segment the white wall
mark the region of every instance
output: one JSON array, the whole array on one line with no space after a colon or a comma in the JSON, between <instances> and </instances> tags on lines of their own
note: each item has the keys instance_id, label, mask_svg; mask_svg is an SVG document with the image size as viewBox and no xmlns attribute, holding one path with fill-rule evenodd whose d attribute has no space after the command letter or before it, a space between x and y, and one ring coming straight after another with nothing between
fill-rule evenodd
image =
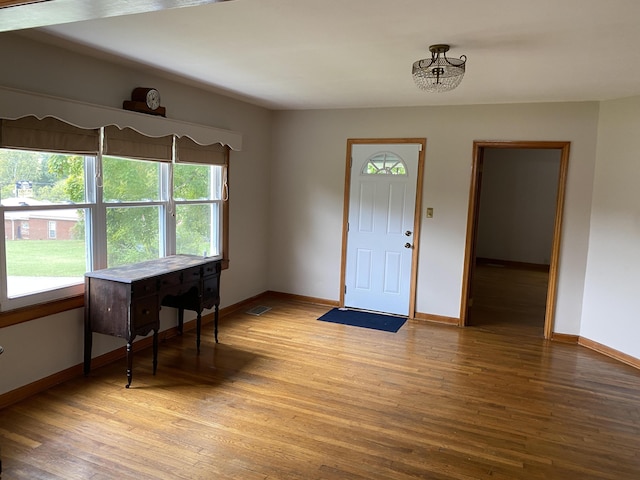
<instances>
[{"instance_id":1,"label":"white wall","mask_svg":"<svg viewBox=\"0 0 640 480\"><path fill-rule=\"evenodd\" d=\"M269 283L273 290L333 300L339 300L339 285L346 143L347 138L427 137L423 208L434 207L434 219L422 219L416 308L418 312L459 318L473 140L548 140L571 141L571 147L562 242L555 332L579 334L580 325L597 129L598 103L564 103L560 104L535 104L306 111L283 111L274 113L272 169Z\"/></svg>"},{"instance_id":2,"label":"white wall","mask_svg":"<svg viewBox=\"0 0 640 480\"><path fill-rule=\"evenodd\" d=\"M640 358L640 323L638 319L638 300L640 292L640 187L640 97L634 97L601 103L591 224L581 335L636 358Z\"/></svg>"},{"instance_id":3,"label":"white wall","mask_svg":"<svg viewBox=\"0 0 640 480\"><path fill-rule=\"evenodd\" d=\"M476 250L476 256L482 258L546 265L550 263L554 229L561 151L556 149L544 149L486 148L484 153Z\"/></svg>"},{"instance_id":4,"label":"white wall","mask_svg":"<svg viewBox=\"0 0 640 480\"><path fill-rule=\"evenodd\" d=\"M121 108L123 100L129 99L131 91L136 86L152 86L158 88L167 111L167 117L241 132L243 136L243 151L230 153L230 268L221 274L221 307L233 304L267 290L268 225L269 157L271 137L271 111L243 102L180 84L142 69L135 69L97 60L41 43L14 33L2 33L0 37L0 85L113 107ZM0 394L81 363L83 353L83 310L80 309L0 329L0 344L6 349L0 360ZM95 334L93 352L95 356L123 346L123 340ZM161 313L162 329L175 325L175 310L164 308ZM186 320L196 316L187 311Z\"/></svg>"}]
</instances>

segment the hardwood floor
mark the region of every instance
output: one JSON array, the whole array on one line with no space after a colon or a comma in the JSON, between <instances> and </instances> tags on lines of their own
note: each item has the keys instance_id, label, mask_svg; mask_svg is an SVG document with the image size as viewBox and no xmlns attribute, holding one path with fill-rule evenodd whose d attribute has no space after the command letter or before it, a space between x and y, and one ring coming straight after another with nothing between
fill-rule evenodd
<instances>
[{"instance_id":1,"label":"hardwood floor","mask_svg":"<svg viewBox=\"0 0 640 480\"><path fill-rule=\"evenodd\" d=\"M470 325L484 330L511 336L525 336L544 337L544 326L549 271L538 268L526 268L487 263L477 265L474 273L473 294L473 306L470 311Z\"/></svg>"},{"instance_id":2,"label":"hardwood floor","mask_svg":"<svg viewBox=\"0 0 640 480\"><path fill-rule=\"evenodd\" d=\"M640 479L640 371L579 346L548 342L530 334L515 338L482 326L465 328L409 321L395 334L316 321L329 307L271 299L261 302L273 309L259 317L237 313L221 319L220 344L213 344L210 324L205 327L201 354L196 356L193 332L161 342L157 376L151 375L151 351L136 353L132 387L126 390L124 360L92 371L90 377L73 380L0 411L0 441L5 479L228 479L259 480L292 479L362 480L381 479Z\"/></svg>"}]
</instances>

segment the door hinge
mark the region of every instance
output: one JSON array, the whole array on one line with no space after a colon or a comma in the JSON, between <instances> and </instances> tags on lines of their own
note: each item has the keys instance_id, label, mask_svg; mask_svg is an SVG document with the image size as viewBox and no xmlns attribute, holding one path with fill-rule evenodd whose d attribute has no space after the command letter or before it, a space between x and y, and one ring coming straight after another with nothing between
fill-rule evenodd
<instances>
[{"instance_id":1,"label":"door hinge","mask_svg":"<svg viewBox=\"0 0 640 480\"><path fill-rule=\"evenodd\" d=\"M344 291L345 295L347 292L347 287L345 284Z\"/></svg>"}]
</instances>

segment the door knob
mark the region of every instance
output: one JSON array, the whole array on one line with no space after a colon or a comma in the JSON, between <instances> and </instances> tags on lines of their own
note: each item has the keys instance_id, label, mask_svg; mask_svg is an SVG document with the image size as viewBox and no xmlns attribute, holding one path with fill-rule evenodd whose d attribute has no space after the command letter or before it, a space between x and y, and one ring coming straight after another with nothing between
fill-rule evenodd
<instances>
[{"instance_id":1,"label":"door knob","mask_svg":"<svg viewBox=\"0 0 640 480\"><path fill-rule=\"evenodd\" d=\"M404 247L407 248L412 248L412 245L409 243L405 243Z\"/></svg>"},{"instance_id":2,"label":"door knob","mask_svg":"<svg viewBox=\"0 0 640 480\"><path fill-rule=\"evenodd\" d=\"M410 236L412 235L412 231L407 230L406 232L405 230L405 236Z\"/></svg>"}]
</instances>

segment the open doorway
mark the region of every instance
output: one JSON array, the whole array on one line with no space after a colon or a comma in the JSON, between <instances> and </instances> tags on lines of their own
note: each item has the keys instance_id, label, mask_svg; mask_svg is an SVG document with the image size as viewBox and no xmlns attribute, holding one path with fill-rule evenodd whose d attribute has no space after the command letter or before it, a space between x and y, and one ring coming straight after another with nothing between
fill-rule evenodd
<instances>
[{"instance_id":1,"label":"open doorway","mask_svg":"<svg viewBox=\"0 0 640 480\"><path fill-rule=\"evenodd\" d=\"M470 195L461 317L461 324L481 326L508 334L523 334L551 338L553 325L562 214L569 148L569 142L474 142L473 174Z\"/></svg>"}]
</instances>

